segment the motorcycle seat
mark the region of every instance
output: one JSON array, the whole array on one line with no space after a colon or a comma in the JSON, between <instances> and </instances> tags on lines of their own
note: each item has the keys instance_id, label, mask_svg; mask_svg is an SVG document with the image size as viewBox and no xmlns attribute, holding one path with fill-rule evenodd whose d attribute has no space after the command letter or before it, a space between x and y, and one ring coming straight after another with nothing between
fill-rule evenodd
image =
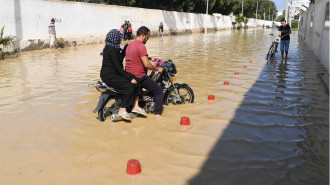
<instances>
[{"instance_id":1,"label":"motorcycle seat","mask_svg":"<svg viewBox=\"0 0 330 185\"><path fill-rule=\"evenodd\" d=\"M110 91L112 95L119 95L119 91L118 93L115 89L104 82L100 81L98 81L98 84L101 86L98 86L98 89L103 93L108 92L106 91Z\"/></svg>"}]
</instances>

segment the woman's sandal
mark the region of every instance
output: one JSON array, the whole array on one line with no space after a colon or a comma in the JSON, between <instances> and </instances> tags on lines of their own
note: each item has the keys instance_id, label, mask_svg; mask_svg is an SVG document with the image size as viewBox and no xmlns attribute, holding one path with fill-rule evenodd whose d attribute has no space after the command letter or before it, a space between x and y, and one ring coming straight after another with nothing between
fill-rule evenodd
<instances>
[{"instance_id":1,"label":"woman's sandal","mask_svg":"<svg viewBox=\"0 0 330 185\"><path fill-rule=\"evenodd\" d=\"M145 110L143 110L143 109L139 107L140 108L132 110L133 113L135 113L145 116L147 116L147 112L146 114Z\"/></svg>"},{"instance_id":2,"label":"woman's sandal","mask_svg":"<svg viewBox=\"0 0 330 185\"><path fill-rule=\"evenodd\" d=\"M125 112L120 113L119 111L119 115L124 119L127 120L131 120L131 118L129 114L125 111Z\"/></svg>"}]
</instances>

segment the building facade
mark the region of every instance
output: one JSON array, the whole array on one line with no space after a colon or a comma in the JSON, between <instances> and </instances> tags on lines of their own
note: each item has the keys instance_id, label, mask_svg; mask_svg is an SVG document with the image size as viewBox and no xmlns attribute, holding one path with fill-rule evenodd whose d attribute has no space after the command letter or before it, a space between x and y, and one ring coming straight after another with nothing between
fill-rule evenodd
<instances>
[{"instance_id":1,"label":"building facade","mask_svg":"<svg viewBox=\"0 0 330 185\"><path fill-rule=\"evenodd\" d=\"M329 72L329 41L330 19L330 9L329 11L330 4L330 0L315 0L315 3L311 4L306 11L303 12L300 17L298 33L300 37L313 52L318 59L324 66Z\"/></svg>"},{"instance_id":2,"label":"building facade","mask_svg":"<svg viewBox=\"0 0 330 185\"><path fill-rule=\"evenodd\" d=\"M291 1L288 6L288 20L287 20L290 25L294 21L299 21L300 14L308 9L310 2L310 0L293 0L295 1Z\"/></svg>"}]
</instances>

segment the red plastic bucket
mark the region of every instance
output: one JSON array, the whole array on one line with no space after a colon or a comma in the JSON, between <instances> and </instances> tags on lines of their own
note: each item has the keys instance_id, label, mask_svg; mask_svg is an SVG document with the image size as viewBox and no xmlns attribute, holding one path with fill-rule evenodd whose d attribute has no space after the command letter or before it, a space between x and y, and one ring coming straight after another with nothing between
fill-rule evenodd
<instances>
[{"instance_id":1,"label":"red plastic bucket","mask_svg":"<svg viewBox=\"0 0 330 185\"><path fill-rule=\"evenodd\" d=\"M208 100L215 100L215 96L213 95L208 95Z\"/></svg>"},{"instance_id":2,"label":"red plastic bucket","mask_svg":"<svg viewBox=\"0 0 330 185\"><path fill-rule=\"evenodd\" d=\"M190 122L189 117L181 117L181 120L180 125L190 125Z\"/></svg>"},{"instance_id":3,"label":"red plastic bucket","mask_svg":"<svg viewBox=\"0 0 330 185\"><path fill-rule=\"evenodd\" d=\"M127 163L127 168L126 173L130 175L135 175L139 173L141 173L141 167L139 161L135 159L130 159Z\"/></svg>"}]
</instances>

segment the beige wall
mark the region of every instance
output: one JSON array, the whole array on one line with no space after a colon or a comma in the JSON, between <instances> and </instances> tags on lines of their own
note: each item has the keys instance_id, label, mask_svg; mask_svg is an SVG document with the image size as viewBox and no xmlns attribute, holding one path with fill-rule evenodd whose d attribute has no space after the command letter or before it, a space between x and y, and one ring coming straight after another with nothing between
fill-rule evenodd
<instances>
[{"instance_id":1,"label":"beige wall","mask_svg":"<svg viewBox=\"0 0 330 185\"><path fill-rule=\"evenodd\" d=\"M302 38L306 44L313 52L319 60L325 67L329 71L329 26L327 27L324 25L326 24L325 20L325 16L326 8L328 0L318 0L315 4L310 6L308 10L307 10L301 15L299 23L299 31L298 31L300 38ZM329 21L327 24L329 25Z\"/></svg>"},{"instance_id":2,"label":"beige wall","mask_svg":"<svg viewBox=\"0 0 330 185\"><path fill-rule=\"evenodd\" d=\"M106 34L110 29L119 28L124 21L128 20L132 23L133 31L135 31L141 26L146 26L151 30L153 35L158 35L158 27L161 21L164 24L165 34L172 34L198 32L203 31L205 18L207 27L211 30L231 29L234 16L225 16L220 14L216 16L210 15L158 10L106 5L75 2L71 2L54 0L0 0L0 26L5 25L5 35L14 35L18 38L14 48L22 51L40 49L49 47L49 40L47 28L53 16L56 20L56 28L58 40L63 46L86 44L103 42ZM251 27L260 26L264 23L268 25L270 21L266 22L264 21L251 19L248 24Z\"/></svg>"}]
</instances>

